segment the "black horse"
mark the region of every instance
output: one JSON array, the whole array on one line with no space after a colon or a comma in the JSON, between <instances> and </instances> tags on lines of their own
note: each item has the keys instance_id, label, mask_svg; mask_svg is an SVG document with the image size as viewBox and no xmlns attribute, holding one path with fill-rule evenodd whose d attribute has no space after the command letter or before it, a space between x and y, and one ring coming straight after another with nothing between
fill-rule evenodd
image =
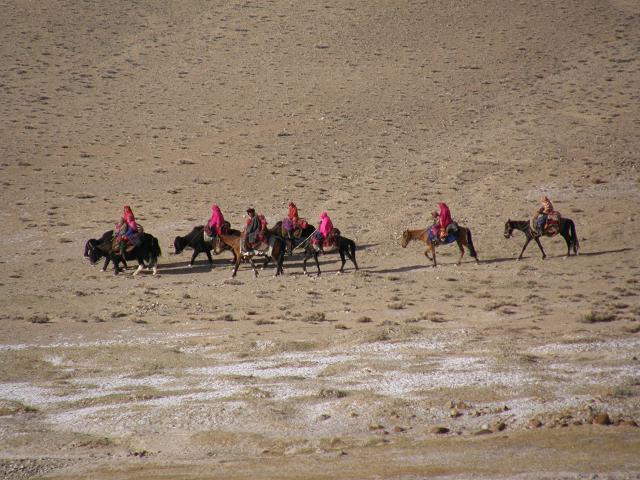
<instances>
[{"instance_id":1,"label":"black horse","mask_svg":"<svg viewBox=\"0 0 640 480\"><path fill-rule=\"evenodd\" d=\"M216 238L212 241L205 241L204 236L204 226L200 225L193 228L191 232L185 236L175 236L174 243L175 254L179 254L186 248L190 248L194 250L188 266L193 266L196 258L199 254L204 252L208 259L210 265L214 264L211 254L212 249L216 255L221 253L225 250L234 250ZM224 221L222 229L223 233L230 235L238 235L241 233L237 230L231 229L229 222ZM234 262L236 261L234 252Z\"/></svg>"},{"instance_id":2,"label":"black horse","mask_svg":"<svg viewBox=\"0 0 640 480\"><path fill-rule=\"evenodd\" d=\"M346 256L350 259L354 265L357 271L359 268L356 261L356 245L354 241L345 237L341 236L339 229L334 229L336 246L326 247L323 252L324 254L333 253L338 253L342 261L339 273L343 273L346 262ZM315 248L310 239L304 245L303 271L305 275L308 274L306 267L307 260L313 256L314 258L319 276L321 273L318 257L320 252ZM301 234L301 242L308 238ZM311 232L309 235L316 229L311 228Z\"/></svg>"},{"instance_id":3,"label":"black horse","mask_svg":"<svg viewBox=\"0 0 640 480\"><path fill-rule=\"evenodd\" d=\"M91 255L91 251L95 246L105 242L112 241L114 234L114 230L109 230L104 233L99 239L92 239L88 240L85 244L84 251L84 257L90 260ZM107 256L102 271L106 271L107 267L110 262L110 257ZM127 269L128 267L125 259L122 259L124 269ZM94 264L98 261L94 261L90 264Z\"/></svg>"},{"instance_id":4,"label":"black horse","mask_svg":"<svg viewBox=\"0 0 640 480\"><path fill-rule=\"evenodd\" d=\"M138 268L132 275L137 275L144 267L146 262L149 267L153 269L153 274L157 274L157 268L158 258L161 254L160 246L157 238L147 233L142 233L139 244L129 251L126 251L123 259L118 250L113 248L113 242L112 238L106 238L106 232L100 240L93 239L88 241L85 247L86 252L88 248L88 256L92 265L98 262L102 257L106 257L102 271L105 271L110 261L114 262L114 275L120 272L119 262L127 260L138 260Z\"/></svg>"},{"instance_id":5,"label":"black horse","mask_svg":"<svg viewBox=\"0 0 640 480\"><path fill-rule=\"evenodd\" d=\"M514 230L520 230L525 234L526 240L518 259L521 260L525 250L532 239L536 242L542 253L542 258L545 259L546 255L539 239L539 235L534 232L529 221L513 221L509 219L505 224L504 237L508 239L512 236ZM579 242L576 232L574 223L571 219L562 217L559 222L559 234L565 239L567 246L567 256L571 256L571 250L573 250L574 254L578 256ZM543 236L550 236L543 233Z\"/></svg>"}]
</instances>

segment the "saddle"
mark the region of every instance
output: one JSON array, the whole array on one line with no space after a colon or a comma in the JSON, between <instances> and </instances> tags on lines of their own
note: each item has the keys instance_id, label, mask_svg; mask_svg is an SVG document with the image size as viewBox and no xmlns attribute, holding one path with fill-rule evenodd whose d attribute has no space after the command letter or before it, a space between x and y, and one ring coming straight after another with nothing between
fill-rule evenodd
<instances>
[{"instance_id":1,"label":"saddle","mask_svg":"<svg viewBox=\"0 0 640 480\"><path fill-rule=\"evenodd\" d=\"M542 232L538 233L539 229L537 222L538 216L534 217L531 222L531 231L538 234L551 237L557 235L560 231L560 226L561 214L557 211L553 211L547 215L546 223L542 227Z\"/></svg>"},{"instance_id":2,"label":"saddle","mask_svg":"<svg viewBox=\"0 0 640 480\"><path fill-rule=\"evenodd\" d=\"M432 244L437 245L443 245L452 243L457 240L458 236L458 232L457 228L454 232L450 232L445 238L441 238L439 229L429 228L427 231L429 240Z\"/></svg>"},{"instance_id":3,"label":"saddle","mask_svg":"<svg viewBox=\"0 0 640 480\"><path fill-rule=\"evenodd\" d=\"M277 238L276 236L272 236L267 240L261 239L257 242L253 244L245 243L245 248L241 255L246 257L261 256L271 256L273 251L273 247Z\"/></svg>"}]
</instances>

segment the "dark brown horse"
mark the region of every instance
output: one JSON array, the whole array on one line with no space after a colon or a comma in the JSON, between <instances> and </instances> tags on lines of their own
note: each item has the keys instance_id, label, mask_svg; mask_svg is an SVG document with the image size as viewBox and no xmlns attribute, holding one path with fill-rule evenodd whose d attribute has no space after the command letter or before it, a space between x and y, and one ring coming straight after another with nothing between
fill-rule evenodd
<instances>
[{"instance_id":1,"label":"dark brown horse","mask_svg":"<svg viewBox=\"0 0 640 480\"><path fill-rule=\"evenodd\" d=\"M339 253L341 260L341 266L339 272L343 274L347 256L354 264L355 270L359 269L356 259L356 245L354 241L341 235L339 230L334 228L335 236L335 245L324 248L322 254L335 253ZM301 242L301 248L304 248L303 268L303 272L306 276L308 273L306 267L307 262L309 258L313 257L316 264L318 277L321 275L320 264L319 266L318 256L320 252L307 237L309 241L305 242ZM312 226L308 227L313 231L316 231Z\"/></svg>"},{"instance_id":2,"label":"dark brown horse","mask_svg":"<svg viewBox=\"0 0 640 480\"><path fill-rule=\"evenodd\" d=\"M424 253L427 258L433 260L433 267L437 266L436 259L436 246L440 245L440 243L434 243L429 238L428 229L422 228L423 229L405 230L402 235L401 246L405 249L410 241L415 240L423 242L427 247ZM478 255L473 244L471 230L465 227L458 226L457 237L456 241L460 250L460 257L456 265L460 265L465 252L463 247L467 247L471 256L479 263Z\"/></svg>"},{"instance_id":3,"label":"dark brown horse","mask_svg":"<svg viewBox=\"0 0 640 480\"><path fill-rule=\"evenodd\" d=\"M525 250L532 239L536 242L542 254L542 258L546 259L546 254L539 239L539 235L534 232L529 221L512 221L509 219L505 224L504 237L508 239L512 236L514 230L520 230L525 234L526 240L523 246L520 254L517 259L522 259ZM565 240L567 247L567 256L571 255L573 249L574 255L578 255L579 243L575 228L575 224L571 219L562 217L559 222L559 233ZM554 236L543 233L543 236Z\"/></svg>"},{"instance_id":4,"label":"dark brown horse","mask_svg":"<svg viewBox=\"0 0 640 480\"><path fill-rule=\"evenodd\" d=\"M241 252L241 235L227 235L223 234L219 235L221 241L232 249L236 259L232 274L232 277L235 277L241 261L245 259L249 261L254 271L254 276L259 274L253 259L254 256L263 256L266 258L264 266L272 259L276 262L276 276L283 274L283 264L286 246L285 241L280 237L267 231L266 234L266 239L271 251L265 251L260 253L246 252Z\"/></svg>"}]
</instances>

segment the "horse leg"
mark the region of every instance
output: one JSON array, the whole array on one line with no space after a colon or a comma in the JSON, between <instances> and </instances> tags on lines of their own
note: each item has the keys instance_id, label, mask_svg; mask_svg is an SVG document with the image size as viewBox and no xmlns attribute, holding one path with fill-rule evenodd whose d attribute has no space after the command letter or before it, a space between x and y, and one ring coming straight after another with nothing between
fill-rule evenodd
<instances>
[{"instance_id":1,"label":"horse leg","mask_svg":"<svg viewBox=\"0 0 640 480\"><path fill-rule=\"evenodd\" d=\"M523 246L519 256L518 256L517 260L521 260L526 249L533 237L527 236L525 243ZM536 237L536 241L538 241L538 245L540 245L540 244ZM541 245L540 248L542 248Z\"/></svg>"},{"instance_id":2,"label":"horse leg","mask_svg":"<svg viewBox=\"0 0 640 480\"><path fill-rule=\"evenodd\" d=\"M356 270L359 270L359 268L356 261L355 254L355 248L352 254L347 248L346 253L348 257L352 262L353 263Z\"/></svg>"},{"instance_id":3,"label":"horse leg","mask_svg":"<svg viewBox=\"0 0 640 480\"><path fill-rule=\"evenodd\" d=\"M545 253L541 243L538 237L534 237L537 244L542 253L543 257L542 256L543 261L546 257L546 253Z\"/></svg>"},{"instance_id":4,"label":"horse leg","mask_svg":"<svg viewBox=\"0 0 640 480\"><path fill-rule=\"evenodd\" d=\"M106 272L108 266L111 260L110 256L108 254L105 258L105 261L101 270L102 272Z\"/></svg>"},{"instance_id":5,"label":"horse leg","mask_svg":"<svg viewBox=\"0 0 640 480\"><path fill-rule=\"evenodd\" d=\"M194 249L189 265L189 267L192 267L194 264L196 258L199 254L200 253L198 250Z\"/></svg>"},{"instance_id":6,"label":"horse leg","mask_svg":"<svg viewBox=\"0 0 640 480\"><path fill-rule=\"evenodd\" d=\"M254 272L254 277L258 278L258 271L252 257L250 257L249 260Z\"/></svg>"},{"instance_id":7,"label":"horse leg","mask_svg":"<svg viewBox=\"0 0 640 480\"><path fill-rule=\"evenodd\" d=\"M306 268L306 264L309 257L309 254L307 250L305 250L303 262L303 271L304 275L308 275L307 269Z\"/></svg>"},{"instance_id":8,"label":"horse leg","mask_svg":"<svg viewBox=\"0 0 640 480\"><path fill-rule=\"evenodd\" d=\"M205 250L205 253L207 257L208 261L211 267L213 264L213 259L211 254L211 250Z\"/></svg>"},{"instance_id":9,"label":"horse leg","mask_svg":"<svg viewBox=\"0 0 640 480\"><path fill-rule=\"evenodd\" d=\"M571 241L569 237L568 232L563 232L561 233L566 243L567 247L567 256L565 257L570 257L571 255Z\"/></svg>"},{"instance_id":10,"label":"horse leg","mask_svg":"<svg viewBox=\"0 0 640 480\"><path fill-rule=\"evenodd\" d=\"M433 265L435 267L437 267L436 258L436 252L435 245L431 244L431 250Z\"/></svg>"},{"instance_id":11,"label":"horse leg","mask_svg":"<svg viewBox=\"0 0 640 480\"><path fill-rule=\"evenodd\" d=\"M120 271L119 264L119 257L115 256L117 255L112 254L111 260L114 264L114 275L118 275L119 271Z\"/></svg>"},{"instance_id":12,"label":"horse leg","mask_svg":"<svg viewBox=\"0 0 640 480\"><path fill-rule=\"evenodd\" d=\"M318 257L318 252L314 250L313 254L317 269L318 275L319 277L321 274Z\"/></svg>"},{"instance_id":13,"label":"horse leg","mask_svg":"<svg viewBox=\"0 0 640 480\"><path fill-rule=\"evenodd\" d=\"M339 249L339 253L341 260L341 267L339 271L339 273L344 273L344 267L346 263L345 253L344 252L342 248Z\"/></svg>"},{"instance_id":14,"label":"horse leg","mask_svg":"<svg viewBox=\"0 0 640 480\"><path fill-rule=\"evenodd\" d=\"M144 267L144 263L142 258L139 258L137 259L139 264L137 269L133 272L133 276L137 276L143 269Z\"/></svg>"},{"instance_id":15,"label":"horse leg","mask_svg":"<svg viewBox=\"0 0 640 480\"><path fill-rule=\"evenodd\" d=\"M458 239L457 243L460 250L460 255L459 259L457 263L457 266L460 266L462 262L462 259L464 255L464 248L461 241Z\"/></svg>"}]
</instances>

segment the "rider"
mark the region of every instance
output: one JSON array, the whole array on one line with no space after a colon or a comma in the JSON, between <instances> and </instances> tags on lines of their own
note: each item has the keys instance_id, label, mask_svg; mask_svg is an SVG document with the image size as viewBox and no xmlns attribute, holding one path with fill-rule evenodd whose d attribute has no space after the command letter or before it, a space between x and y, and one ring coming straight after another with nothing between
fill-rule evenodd
<instances>
[{"instance_id":1,"label":"rider","mask_svg":"<svg viewBox=\"0 0 640 480\"><path fill-rule=\"evenodd\" d=\"M431 213L434 223L432 230L433 234L443 242L450 234L455 232L457 228L455 222L453 222L449 207L443 202L439 202L439 212L435 210Z\"/></svg>"},{"instance_id":2,"label":"rider","mask_svg":"<svg viewBox=\"0 0 640 480\"><path fill-rule=\"evenodd\" d=\"M224 217L217 204L212 204L212 214L207 224L208 230L209 230L208 234L213 237L217 236L221 234L222 226L224 222Z\"/></svg>"},{"instance_id":3,"label":"rider","mask_svg":"<svg viewBox=\"0 0 640 480\"><path fill-rule=\"evenodd\" d=\"M323 252L323 243L333 231L333 225L329 217L327 211L320 213L320 223L318 228L315 233L313 242L317 247L320 252Z\"/></svg>"},{"instance_id":4,"label":"rider","mask_svg":"<svg viewBox=\"0 0 640 480\"><path fill-rule=\"evenodd\" d=\"M116 236L118 240L118 247L121 256L124 256L127 243L137 232L138 234L139 227L135 219L135 217L130 206L125 205L123 209L123 213L119 223L116 226Z\"/></svg>"},{"instance_id":5,"label":"rider","mask_svg":"<svg viewBox=\"0 0 640 480\"><path fill-rule=\"evenodd\" d=\"M248 217L245 221L244 235L241 237L243 241L241 245L241 250L245 252L247 247L252 247L256 242L259 233L261 228L261 222L259 217L256 213L254 208L251 207L246 210Z\"/></svg>"},{"instance_id":6,"label":"rider","mask_svg":"<svg viewBox=\"0 0 640 480\"><path fill-rule=\"evenodd\" d=\"M534 218L536 228L536 232L539 236L543 234L549 216L555 211L552 203L547 196L544 196L539 199L542 205L535 213Z\"/></svg>"},{"instance_id":7,"label":"rider","mask_svg":"<svg viewBox=\"0 0 640 480\"><path fill-rule=\"evenodd\" d=\"M293 224L294 229L298 227L299 222L299 218L297 206L292 202L289 202L288 207L288 217L291 221Z\"/></svg>"}]
</instances>

